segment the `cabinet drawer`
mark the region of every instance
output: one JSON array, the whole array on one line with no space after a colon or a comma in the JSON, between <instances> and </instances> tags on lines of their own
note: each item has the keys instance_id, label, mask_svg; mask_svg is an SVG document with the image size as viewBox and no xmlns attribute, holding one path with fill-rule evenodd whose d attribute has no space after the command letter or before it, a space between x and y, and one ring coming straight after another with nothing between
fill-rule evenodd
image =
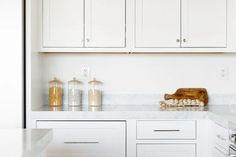
<instances>
[{"instance_id":1,"label":"cabinet drawer","mask_svg":"<svg viewBox=\"0 0 236 157\"><path fill-rule=\"evenodd\" d=\"M73 157L77 156L82 157L125 157L125 146L126 148L125 141L125 122L105 122L83 121L41 121L37 121L37 128L52 128L53 130L54 138L48 149L48 157Z\"/></svg>"},{"instance_id":2,"label":"cabinet drawer","mask_svg":"<svg viewBox=\"0 0 236 157\"><path fill-rule=\"evenodd\" d=\"M196 152L195 151L195 144L138 144L137 147L137 157L195 157Z\"/></svg>"},{"instance_id":3,"label":"cabinet drawer","mask_svg":"<svg viewBox=\"0 0 236 157\"><path fill-rule=\"evenodd\" d=\"M154 139L195 139L196 137L196 122L194 121L137 121L137 139L145 139L149 140Z\"/></svg>"},{"instance_id":4,"label":"cabinet drawer","mask_svg":"<svg viewBox=\"0 0 236 157\"><path fill-rule=\"evenodd\" d=\"M229 134L228 129L222 127L215 123L214 124L214 140L217 147L220 146L221 148L219 149L223 149L222 148L226 150L227 151L228 151L229 139Z\"/></svg>"}]
</instances>

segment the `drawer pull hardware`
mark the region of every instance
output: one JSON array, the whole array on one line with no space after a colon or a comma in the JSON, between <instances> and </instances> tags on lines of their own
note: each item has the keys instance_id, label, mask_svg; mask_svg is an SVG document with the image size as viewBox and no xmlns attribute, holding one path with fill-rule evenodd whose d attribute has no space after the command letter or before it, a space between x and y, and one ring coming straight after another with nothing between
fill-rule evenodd
<instances>
[{"instance_id":1,"label":"drawer pull hardware","mask_svg":"<svg viewBox=\"0 0 236 157\"><path fill-rule=\"evenodd\" d=\"M99 144L99 142L64 142L64 144Z\"/></svg>"},{"instance_id":2,"label":"drawer pull hardware","mask_svg":"<svg viewBox=\"0 0 236 157\"><path fill-rule=\"evenodd\" d=\"M177 132L181 131L177 129L175 130L152 130L155 132Z\"/></svg>"},{"instance_id":3,"label":"drawer pull hardware","mask_svg":"<svg viewBox=\"0 0 236 157\"><path fill-rule=\"evenodd\" d=\"M86 42L90 42L90 39L86 38Z\"/></svg>"},{"instance_id":4,"label":"drawer pull hardware","mask_svg":"<svg viewBox=\"0 0 236 157\"><path fill-rule=\"evenodd\" d=\"M216 135L217 138L223 141L225 141L227 140L220 135Z\"/></svg>"}]
</instances>

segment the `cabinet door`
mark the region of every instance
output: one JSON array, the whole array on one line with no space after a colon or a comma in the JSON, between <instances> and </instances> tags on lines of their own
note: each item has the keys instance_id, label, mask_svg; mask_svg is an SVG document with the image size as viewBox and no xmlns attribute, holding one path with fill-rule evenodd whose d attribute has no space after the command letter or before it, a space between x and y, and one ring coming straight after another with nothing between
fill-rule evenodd
<instances>
[{"instance_id":1,"label":"cabinet door","mask_svg":"<svg viewBox=\"0 0 236 157\"><path fill-rule=\"evenodd\" d=\"M215 47L226 47L226 17L227 9L226 11L227 5L226 0L183 0L182 3L183 7L182 20L182 47L188 47L192 48L197 47L210 47L214 48Z\"/></svg>"},{"instance_id":2,"label":"cabinet door","mask_svg":"<svg viewBox=\"0 0 236 157\"><path fill-rule=\"evenodd\" d=\"M125 151L126 147L125 142L125 122L105 122L83 121L37 121L37 128L52 128L54 137L52 142L48 148L48 157L125 157Z\"/></svg>"},{"instance_id":3,"label":"cabinet door","mask_svg":"<svg viewBox=\"0 0 236 157\"><path fill-rule=\"evenodd\" d=\"M195 144L138 144L137 147L137 157L195 157L196 152L195 151Z\"/></svg>"},{"instance_id":4,"label":"cabinet door","mask_svg":"<svg viewBox=\"0 0 236 157\"><path fill-rule=\"evenodd\" d=\"M83 46L83 25L84 13L83 15L84 9L84 1L82 0L43 0L43 47L81 47Z\"/></svg>"},{"instance_id":5,"label":"cabinet door","mask_svg":"<svg viewBox=\"0 0 236 157\"><path fill-rule=\"evenodd\" d=\"M180 47L180 12L181 14L180 7L180 0L136 0L136 6L135 4L136 9L135 22L135 41L136 47L140 47L140 48L144 47L148 48L148 47L152 48L157 47Z\"/></svg>"},{"instance_id":6,"label":"cabinet door","mask_svg":"<svg viewBox=\"0 0 236 157\"><path fill-rule=\"evenodd\" d=\"M213 151L213 157L227 157L227 154L226 154L222 151L215 147Z\"/></svg>"},{"instance_id":7,"label":"cabinet door","mask_svg":"<svg viewBox=\"0 0 236 157\"><path fill-rule=\"evenodd\" d=\"M125 22L126 16L126 0L86 0L86 4L85 25L85 46L88 47L125 47L125 40L126 34L125 36L126 20Z\"/></svg>"}]
</instances>

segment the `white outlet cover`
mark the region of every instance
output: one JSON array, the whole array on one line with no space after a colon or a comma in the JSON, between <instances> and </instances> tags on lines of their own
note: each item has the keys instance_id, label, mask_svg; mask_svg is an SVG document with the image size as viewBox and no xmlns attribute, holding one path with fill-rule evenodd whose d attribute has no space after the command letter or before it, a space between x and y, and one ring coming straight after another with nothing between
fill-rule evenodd
<instances>
[{"instance_id":1,"label":"white outlet cover","mask_svg":"<svg viewBox=\"0 0 236 157\"><path fill-rule=\"evenodd\" d=\"M82 67L81 70L81 75L84 77L89 78L90 76L90 68L88 67Z\"/></svg>"},{"instance_id":2,"label":"white outlet cover","mask_svg":"<svg viewBox=\"0 0 236 157\"><path fill-rule=\"evenodd\" d=\"M219 74L220 78L225 80L229 79L229 68L225 67L221 67L219 70Z\"/></svg>"}]
</instances>

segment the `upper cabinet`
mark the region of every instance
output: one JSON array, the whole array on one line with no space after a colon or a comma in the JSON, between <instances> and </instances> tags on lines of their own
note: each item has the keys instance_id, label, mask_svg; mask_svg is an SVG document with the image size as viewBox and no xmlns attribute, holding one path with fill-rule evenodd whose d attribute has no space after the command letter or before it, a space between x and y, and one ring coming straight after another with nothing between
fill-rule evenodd
<instances>
[{"instance_id":1,"label":"upper cabinet","mask_svg":"<svg viewBox=\"0 0 236 157\"><path fill-rule=\"evenodd\" d=\"M42 15L40 28L42 32L41 35L41 51L44 52L163 52L161 53L170 52L236 52L236 20L236 0L40 0L42 3L39 16Z\"/></svg>"},{"instance_id":2,"label":"upper cabinet","mask_svg":"<svg viewBox=\"0 0 236 157\"><path fill-rule=\"evenodd\" d=\"M63 0L43 0L42 7L43 14L42 21L43 27L42 32L43 42L43 48L110 48L119 48L125 47L126 33L126 0Z\"/></svg>"},{"instance_id":3,"label":"upper cabinet","mask_svg":"<svg viewBox=\"0 0 236 157\"><path fill-rule=\"evenodd\" d=\"M227 19L227 0L182 0L182 47L187 47L185 48L192 47L204 47L208 48L213 47L211 48L218 47L226 47L227 39L226 41Z\"/></svg>"},{"instance_id":4,"label":"upper cabinet","mask_svg":"<svg viewBox=\"0 0 236 157\"><path fill-rule=\"evenodd\" d=\"M140 48L144 47L148 48L169 47L180 47L180 19L181 15L180 6L180 0L136 0L135 13L136 13L135 20L135 30L136 40L135 46Z\"/></svg>"},{"instance_id":5,"label":"upper cabinet","mask_svg":"<svg viewBox=\"0 0 236 157\"><path fill-rule=\"evenodd\" d=\"M126 1L124 0L86 0L85 3L85 37L85 47L125 47L125 37L126 39L125 30L125 26L126 22L125 20L126 16L125 14L126 10L125 5L126 7Z\"/></svg>"},{"instance_id":6,"label":"upper cabinet","mask_svg":"<svg viewBox=\"0 0 236 157\"><path fill-rule=\"evenodd\" d=\"M83 6L84 4L84 0L43 0L43 18L42 16L43 22L43 35L42 33L43 41L43 47L53 47L57 48L64 47L83 47L83 29L84 25L83 23L84 19L84 15L83 14L84 10Z\"/></svg>"},{"instance_id":7,"label":"upper cabinet","mask_svg":"<svg viewBox=\"0 0 236 157\"><path fill-rule=\"evenodd\" d=\"M136 34L135 38L136 42L134 46L139 47L154 48L152 47L161 48L174 48L179 47L188 48L226 47L226 12L227 14L226 5L226 0L136 0L135 10L136 8L135 24Z\"/></svg>"}]
</instances>

